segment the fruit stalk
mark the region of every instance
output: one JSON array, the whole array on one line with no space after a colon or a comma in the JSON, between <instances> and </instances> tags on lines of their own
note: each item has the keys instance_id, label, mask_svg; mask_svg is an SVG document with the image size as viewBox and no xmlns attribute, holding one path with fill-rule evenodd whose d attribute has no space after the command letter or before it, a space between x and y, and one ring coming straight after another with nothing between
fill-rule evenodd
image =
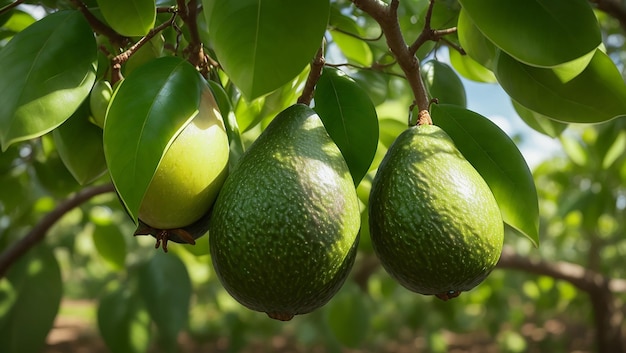
<instances>
[{"instance_id":1,"label":"fruit stalk","mask_svg":"<svg viewBox=\"0 0 626 353\"><path fill-rule=\"evenodd\" d=\"M397 12L399 1L394 0L388 5L378 0L352 0L355 6L367 13L378 22L386 39L387 44L405 75L408 81L414 96L414 103L418 108L418 125L431 125L432 121L428 110L430 102L423 82L421 78L419 61L405 41L399 25Z\"/></svg>"}]
</instances>

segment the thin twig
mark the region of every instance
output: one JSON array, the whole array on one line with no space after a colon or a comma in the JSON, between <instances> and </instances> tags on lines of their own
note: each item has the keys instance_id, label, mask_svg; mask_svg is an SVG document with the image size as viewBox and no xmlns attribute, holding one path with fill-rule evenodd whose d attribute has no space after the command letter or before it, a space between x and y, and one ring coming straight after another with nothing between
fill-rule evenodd
<instances>
[{"instance_id":1,"label":"thin twig","mask_svg":"<svg viewBox=\"0 0 626 353\"><path fill-rule=\"evenodd\" d=\"M105 193L112 192L114 189L112 184L104 184L83 189L68 199L62 202L52 211L44 216L28 233L28 234L13 244L0 255L0 278L4 277L11 265L27 252L31 248L42 240L50 228L63 216L68 212L77 207L91 198L97 195Z\"/></svg>"},{"instance_id":2,"label":"thin twig","mask_svg":"<svg viewBox=\"0 0 626 353\"><path fill-rule=\"evenodd\" d=\"M18 0L16 1L11 3L7 5L2 8L0 8L0 15L2 15L6 13L12 9L25 2L25 0Z\"/></svg>"},{"instance_id":3,"label":"thin twig","mask_svg":"<svg viewBox=\"0 0 626 353\"><path fill-rule=\"evenodd\" d=\"M370 42L374 42L379 40L383 37L383 33L381 30L381 32L377 37L369 38L365 38L351 32L342 29L338 27L331 26L329 29L332 31L335 31L346 35L363 41Z\"/></svg>"},{"instance_id":4,"label":"thin twig","mask_svg":"<svg viewBox=\"0 0 626 353\"><path fill-rule=\"evenodd\" d=\"M431 27L431 22L435 0L430 0L428 9L426 13L425 18L424 26L420 34L416 39L409 47L409 51L414 55L421 46L428 41L438 41L447 35L456 33L458 28L454 27L436 30ZM455 46L455 49L461 51L458 46ZM450 42L446 41L448 43Z\"/></svg>"},{"instance_id":5,"label":"thin twig","mask_svg":"<svg viewBox=\"0 0 626 353\"><path fill-rule=\"evenodd\" d=\"M187 55L187 60L203 74L207 78L209 66L214 66L215 62L209 59L205 53L198 29L197 20L197 16L200 9L197 0L190 0L186 5L184 0L177 0L180 17L188 28L190 37L189 44L184 50Z\"/></svg>"},{"instance_id":6,"label":"thin twig","mask_svg":"<svg viewBox=\"0 0 626 353\"><path fill-rule=\"evenodd\" d=\"M312 62L310 71L302 93L297 102L302 104L309 105L314 97L314 93L317 82L321 76L325 62L324 53L324 44L322 44L318 50L315 57Z\"/></svg>"},{"instance_id":7,"label":"thin twig","mask_svg":"<svg viewBox=\"0 0 626 353\"><path fill-rule=\"evenodd\" d=\"M111 43L121 48L125 46L130 40L129 38L121 35L104 23L94 16L89 10L85 3L79 0L69 0L83 15L90 25L93 30L97 33L105 36L109 39Z\"/></svg>"},{"instance_id":8,"label":"thin twig","mask_svg":"<svg viewBox=\"0 0 626 353\"><path fill-rule=\"evenodd\" d=\"M420 73L419 60L416 58L415 53L411 52L404 38L399 24L397 11L399 4L399 0L392 0L389 5L379 0L352 0L355 6L367 13L379 24L385 36L387 44L407 78L415 99L414 101L419 110L419 115L425 117L421 120L426 123L431 122L430 115L428 110L430 102L423 82Z\"/></svg>"},{"instance_id":9,"label":"thin twig","mask_svg":"<svg viewBox=\"0 0 626 353\"><path fill-rule=\"evenodd\" d=\"M111 79L111 84L114 84L118 81L122 79L121 70L121 65L125 62L144 45L149 41L157 34L168 27L172 26L175 20L177 14L174 12L169 20L152 29L143 37L126 51L112 58L111 63L112 70Z\"/></svg>"}]
</instances>

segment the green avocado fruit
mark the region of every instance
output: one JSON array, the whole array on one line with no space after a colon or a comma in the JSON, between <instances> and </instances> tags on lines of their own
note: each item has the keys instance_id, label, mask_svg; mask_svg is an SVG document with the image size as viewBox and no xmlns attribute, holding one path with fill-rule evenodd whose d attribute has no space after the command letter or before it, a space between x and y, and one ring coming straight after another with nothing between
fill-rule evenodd
<instances>
[{"instance_id":1,"label":"green avocado fruit","mask_svg":"<svg viewBox=\"0 0 626 353\"><path fill-rule=\"evenodd\" d=\"M372 185L369 202L370 232L374 249L386 271L402 285L412 291L427 295L434 295L443 300L447 300L473 288L485 279L498 262L502 250L504 226L500 211L492 192L479 174L458 150L448 135L438 127L433 125L413 126L401 133L390 147L380 165Z\"/></svg>"},{"instance_id":2,"label":"green avocado fruit","mask_svg":"<svg viewBox=\"0 0 626 353\"><path fill-rule=\"evenodd\" d=\"M298 314L308 313L326 304L343 284L355 260L360 222L359 201L346 163L340 151L327 133L318 115L308 106L296 104L279 113L240 159L224 184L213 209L209 232L209 244L212 261L218 277L225 288L234 298L249 309L267 313L270 318L286 321Z\"/></svg>"},{"instance_id":3,"label":"green avocado fruit","mask_svg":"<svg viewBox=\"0 0 626 353\"><path fill-rule=\"evenodd\" d=\"M214 202L228 172L229 144L223 121L213 96L207 85L203 89L198 113L183 129L167 149L145 193L140 206L138 217L143 224L157 230L179 229L191 225L207 214Z\"/></svg>"}]
</instances>

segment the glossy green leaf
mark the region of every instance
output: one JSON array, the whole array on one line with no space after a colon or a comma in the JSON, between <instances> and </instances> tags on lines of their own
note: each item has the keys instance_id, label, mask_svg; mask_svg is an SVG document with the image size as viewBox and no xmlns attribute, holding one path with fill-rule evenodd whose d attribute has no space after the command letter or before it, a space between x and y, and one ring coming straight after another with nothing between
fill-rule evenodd
<instances>
[{"instance_id":1,"label":"glossy green leaf","mask_svg":"<svg viewBox=\"0 0 626 353\"><path fill-rule=\"evenodd\" d=\"M9 352L32 353L40 353L44 348L46 338L53 325L54 320L58 311L62 294L62 285L60 269L51 249L42 244L32 249L12 266L7 275L8 280L15 292L11 307L0 319L0 339L3 351Z\"/></svg>"},{"instance_id":2,"label":"glossy green leaf","mask_svg":"<svg viewBox=\"0 0 626 353\"><path fill-rule=\"evenodd\" d=\"M156 9L155 0L97 0L98 5L102 15L110 26L118 33L125 36L141 36L146 35L155 24L156 14Z\"/></svg>"},{"instance_id":3,"label":"glossy green leaf","mask_svg":"<svg viewBox=\"0 0 626 353\"><path fill-rule=\"evenodd\" d=\"M127 251L125 236L121 231L117 224L112 223L105 225L97 225L93 231L92 237L93 239L94 245L99 255L115 270L121 270L125 268L125 263Z\"/></svg>"},{"instance_id":4,"label":"glossy green leaf","mask_svg":"<svg viewBox=\"0 0 626 353\"><path fill-rule=\"evenodd\" d=\"M183 262L176 256L158 251L150 261L142 266L139 271L139 293L144 302L151 317L158 329L163 343L170 349L176 346L178 333L188 325L190 298L192 289L189 275Z\"/></svg>"},{"instance_id":5,"label":"glossy green leaf","mask_svg":"<svg viewBox=\"0 0 626 353\"><path fill-rule=\"evenodd\" d=\"M471 58L484 67L490 70L494 69L497 49L493 43L483 35L464 9L460 13L457 28L459 39L461 46L470 58Z\"/></svg>"},{"instance_id":6,"label":"glossy green leaf","mask_svg":"<svg viewBox=\"0 0 626 353\"><path fill-rule=\"evenodd\" d=\"M216 82L212 81L208 81L209 85L217 103L219 110L224 122L230 145L230 149L229 166L234 166L245 150L241 135L230 99L222 86Z\"/></svg>"},{"instance_id":7,"label":"glossy green leaf","mask_svg":"<svg viewBox=\"0 0 626 353\"><path fill-rule=\"evenodd\" d=\"M138 353L147 351L150 343L151 329L150 317L140 301L128 288L121 287L116 290L106 294L100 300L97 312L98 327L101 336L107 346L111 352L119 352Z\"/></svg>"},{"instance_id":8,"label":"glossy green leaf","mask_svg":"<svg viewBox=\"0 0 626 353\"><path fill-rule=\"evenodd\" d=\"M104 131L104 152L111 177L120 196L128 212L135 221L142 199L163 155L171 142L191 119L197 114L202 86L202 79L192 65L182 59L174 57L162 57L138 68L125 78L114 93L107 112Z\"/></svg>"},{"instance_id":9,"label":"glossy green leaf","mask_svg":"<svg viewBox=\"0 0 626 353\"><path fill-rule=\"evenodd\" d=\"M0 107L0 143L3 151L13 143L40 136L57 127L72 115L88 94L95 80L97 55L96 42L91 28L79 11L61 11L45 17L16 35L0 52L0 67L7 68L0 76L0 96L4 100Z\"/></svg>"},{"instance_id":10,"label":"glossy green leaf","mask_svg":"<svg viewBox=\"0 0 626 353\"><path fill-rule=\"evenodd\" d=\"M226 0L215 0L210 11L209 32L216 55L223 69L248 100L253 99L273 91L297 76L312 59L320 46L328 22L330 5L328 0L311 1L307 0L240 0L236 1Z\"/></svg>"},{"instance_id":11,"label":"glossy green leaf","mask_svg":"<svg viewBox=\"0 0 626 353\"><path fill-rule=\"evenodd\" d=\"M450 66L442 62L435 60L430 60L423 64L421 68L421 74L430 98L435 99L440 103L445 104L452 104L464 107L467 105L464 85L458 76Z\"/></svg>"},{"instance_id":12,"label":"glossy green leaf","mask_svg":"<svg viewBox=\"0 0 626 353\"><path fill-rule=\"evenodd\" d=\"M538 113L558 121L578 123L594 123L606 121L618 116L626 115L626 85L618 69L608 56L598 49L592 60L582 73L571 80L564 82L550 69L537 68L522 64L504 53L500 53L497 61L496 76L500 84L510 97L527 108Z\"/></svg>"},{"instance_id":13,"label":"glossy green leaf","mask_svg":"<svg viewBox=\"0 0 626 353\"><path fill-rule=\"evenodd\" d=\"M329 25L331 30L330 33L334 42L339 48L345 57L351 62L364 66L370 66L373 61L373 55L371 49L363 39L365 35L361 25L360 27L354 18L343 14L333 6L330 15Z\"/></svg>"},{"instance_id":14,"label":"glossy green leaf","mask_svg":"<svg viewBox=\"0 0 626 353\"><path fill-rule=\"evenodd\" d=\"M104 174L107 169L103 148L102 129L91 123L88 119L88 109L81 108L58 128L53 131L54 141L58 152L61 159L69 171L78 182L82 185L89 184Z\"/></svg>"},{"instance_id":15,"label":"glossy green leaf","mask_svg":"<svg viewBox=\"0 0 626 353\"><path fill-rule=\"evenodd\" d=\"M551 67L566 63L576 59L594 50L601 44L601 33L591 5L585 0L458 0L474 23L486 37L498 47L517 60L532 66Z\"/></svg>"},{"instance_id":16,"label":"glossy green leaf","mask_svg":"<svg viewBox=\"0 0 626 353\"><path fill-rule=\"evenodd\" d=\"M333 68L325 68L317 84L315 94L315 110L321 118L328 133L341 151L348 166L355 184L357 186L368 170L375 155L378 141L378 122L376 110L370 98L360 85L340 70Z\"/></svg>"},{"instance_id":17,"label":"glossy green leaf","mask_svg":"<svg viewBox=\"0 0 626 353\"><path fill-rule=\"evenodd\" d=\"M357 348L364 342L368 335L371 323L371 319L370 310L366 304L367 296L363 295L357 285L353 282L347 282L328 304L324 309L325 314L326 323L337 340L344 346L352 348Z\"/></svg>"},{"instance_id":18,"label":"glossy green leaf","mask_svg":"<svg viewBox=\"0 0 626 353\"><path fill-rule=\"evenodd\" d=\"M512 100L512 104L519 117L531 128L541 133L550 137L557 137L567 128L568 124L553 120L543 115L526 108L514 100Z\"/></svg>"},{"instance_id":19,"label":"glossy green leaf","mask_svg":"<svg viewBox=\"0 0 626 353\"><path fill-rule=\"evenodd\" d=\"M375 106L377 106L385 102L389 99L389 74L380 71L370 70L359 70L349 75L359 84L360 84L370 97Z\"/></svg>"},{"instance_id":20,"label":"glossy green leaf","mask_svg":"<svg viewBox=\"0 0 626 353\"><path fill-rule=\"evenodd\" d=\"M388 118L383 118L379 120L380 136L380 142L388 149L395 140L403 131L407 129L407 122L402 122L396 119Z\"/></svg>"},{"instance_id":21,"label":"glossy green leaf","mask_svg":"<svg viewBox=\"0 0 626 353\"><path fill-rule=\"evenodd\" d=\"M498 203L505 223L522 233L532 241L535 246L539 246L538 224L539 226L538 199L533 177L523 157L511 139L496 125L488 119L476 113L454 105L433 105L431 109L434 124L441 127L452 139L465 158L470 162L488 184Z\"/></svg>"},{"instance_id":22,"label":"glossy green leaf","mask_svg":"<svg viewBox=\"0 0 626 353\"><path fill-rule=\"evenodd\" d=\"M458 51L450 50L449 55L451 64L459 74L467 79L478 82L489 83L495 83L497 80L494 73L477 62L467 55L461 55Z\"/></svg>"}]
</instances>

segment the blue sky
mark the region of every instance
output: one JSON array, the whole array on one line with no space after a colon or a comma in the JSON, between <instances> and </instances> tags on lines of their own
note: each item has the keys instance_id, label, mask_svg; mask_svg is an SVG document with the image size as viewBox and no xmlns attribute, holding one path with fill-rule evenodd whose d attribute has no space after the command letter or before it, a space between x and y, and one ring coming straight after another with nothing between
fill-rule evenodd
<instances>
[{"instance_id":1,"label":"blue sky","mask_svg":"<svg viewBox=\"0 0 626 353\"><path fill-rule=\"evenodd\" d=\"M495 123L511 137L518 135L522 137L522 142L517 145L530 168L532 169L547 157L551 156L561 151L561 146L559 141L539 133L529 127L519 118L512 105L509 97L498 84L478 83L461 78L466 90L468 109L487 117Z\"/></svg>"}]
</instances>

